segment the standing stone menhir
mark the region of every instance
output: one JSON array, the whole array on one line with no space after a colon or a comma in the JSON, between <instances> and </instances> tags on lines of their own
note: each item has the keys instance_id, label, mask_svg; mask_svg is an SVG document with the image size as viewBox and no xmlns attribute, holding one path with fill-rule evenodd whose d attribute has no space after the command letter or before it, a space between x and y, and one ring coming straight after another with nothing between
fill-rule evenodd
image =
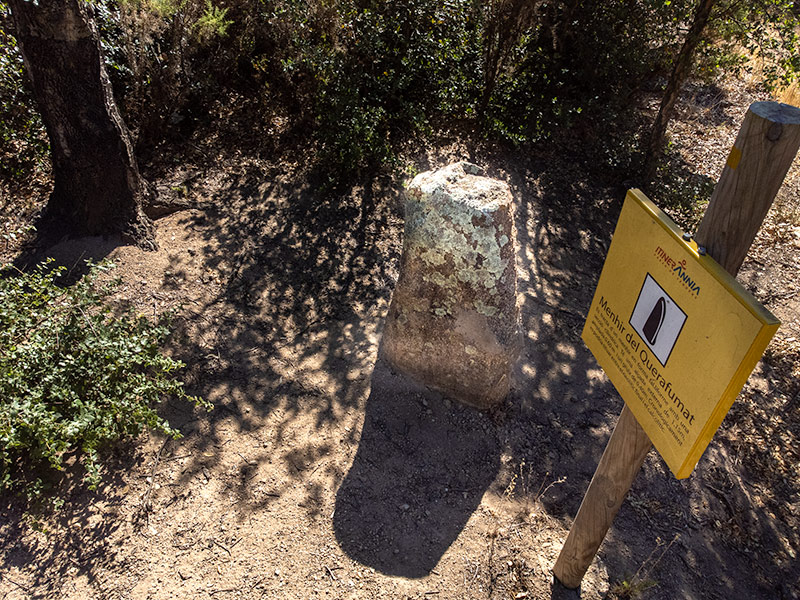
<instances>
[{"instance_id":1,"label":"standing stone menhir","mask_svg":"<svg viewBox=\"0 0 800 600\"><path fill-rule=\"evenodd\" d=\"M522 347L516 291L515 244L511 192L504 182L484 177L479 167L462 162L416 176L406 192L404 245L399 278L391 303L383 337L383 356L395 367L447 395L478 408L489 408L506 397L510 388L511 371Z\"/></svg>"}]
</instances>

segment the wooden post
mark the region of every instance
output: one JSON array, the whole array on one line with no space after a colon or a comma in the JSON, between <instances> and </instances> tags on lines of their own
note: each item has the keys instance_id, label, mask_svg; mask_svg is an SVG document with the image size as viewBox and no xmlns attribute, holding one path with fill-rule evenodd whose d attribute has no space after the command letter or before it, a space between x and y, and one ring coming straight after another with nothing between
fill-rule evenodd
<instances>
[{"instance_id":1,"label":"wooden post","mask_svg":"<svg viewBox=\"0 0 800 600\"><path fill-rule=\"evenodd\" d=\"M771 205L800 146L800 109L788 105L771 102L757 102L749 109L697 233L697 242L732 275L736 275ZM627 406L623 410L590 484L562 550L553 568L555 576L567 588L577 588L601 544L651 447L649 439Z\"/></svg>"},{"instance_id":2,"label":"wooden post","mask_svg":"<svg viewBox=\"0 0 800 600\"><path fill-rule=\"evenodd\" d=\"M568 588L577 588L591 563L646 457L652 446L649 438L636 420L632 412L625 406L603 454L562 549L553 570L560 582Z\"/></svg>"},{"instance_id":3,"label":"wooden post","mask_svg":"<svg viewBox=\"0 0 800 600\"><path fill-rule=\"evenodd\" d=\"M695 236L698 244L705 247L709 255L732 275L736 275L800 147L800 109L789 105L772 102L757 102L750 106L719 181L714 190L707 210Z\"/></svg>"}]
</instances>

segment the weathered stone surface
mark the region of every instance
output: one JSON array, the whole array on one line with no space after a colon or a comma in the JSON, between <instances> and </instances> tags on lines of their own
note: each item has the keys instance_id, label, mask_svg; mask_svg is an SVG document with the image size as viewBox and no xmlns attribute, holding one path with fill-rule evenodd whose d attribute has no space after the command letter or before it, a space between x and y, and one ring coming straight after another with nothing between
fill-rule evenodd
<instances>
[{"instance_id":1,"label":"weathered stone surface","mask_svg":"<svg viewBox=\"0 0 800 600\"><path fill-rule=\"evenodd\" d=\"M456 399L479 408L488 408L508 395L512 368L522 347L516 298L515 238L511 192L504 182L484 177L479 167L462 162L416 176L406 192L404 245L399 277L385 326L382 348L383 357L396 368Z\"/></svg>"}]
</instances>

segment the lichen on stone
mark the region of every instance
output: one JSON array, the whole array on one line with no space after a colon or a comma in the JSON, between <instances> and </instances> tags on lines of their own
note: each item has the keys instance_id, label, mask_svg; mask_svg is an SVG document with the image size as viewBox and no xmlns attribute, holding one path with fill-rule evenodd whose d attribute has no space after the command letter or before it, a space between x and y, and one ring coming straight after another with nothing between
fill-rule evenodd
<instances>
[{"instance_id":1,"label":"lichen on stone","mask_svg":"<svg viewBox=\"0 0 800 600\"><path fill-rule=\"evenodd\" d=\"M499 312L497 307L485 304L482 300L476 299L473 304L474 304L476 311L485 316L489 317L493 317Z\"/></svg>"},{"instance_id":2,"label":"lichen on stone","mask_svg":"<svg viewBox=\"0 0 800 600\"><path fill-rule=\"evenodd\" d=\"M487 408L508 394L511 369L521 349L518 322L513 217L510 190L505 183L484 177L481 169L468 163L458 163L442 169L417 175L408 187L406 194L406 225L401 271L384 332L383 354L395 367L471 405Z\"/></svg>"},{"instance_id":3,"label":"lichen on stone","mask_svg":"<svg viewBox=\"0 0 800 600\"><path fill-rule=\"evenodd\" d=\"M443 266L451 257L454 270L453 277L426 276L428 280L448 291L459 282L470 285L479 290L492 290L508 266L508 260L501 257L500 249L510 241L505 233L497 240L493 214L508 202L507 188L497 181L475 175L480 169L468 163L457 163L439 172L418 174L409 187L406 221L406 245L411 254L432 267Z\"/></svg>"}]
</instances>

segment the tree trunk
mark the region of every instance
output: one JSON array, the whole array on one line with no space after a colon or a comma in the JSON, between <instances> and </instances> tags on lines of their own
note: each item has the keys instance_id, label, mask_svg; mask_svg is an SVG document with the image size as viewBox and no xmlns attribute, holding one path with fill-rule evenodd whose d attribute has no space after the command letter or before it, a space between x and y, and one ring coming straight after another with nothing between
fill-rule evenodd
<instances>
[{"instance_id":1,"label":"tree trunk","mask_svg":"<svg viewBox=\"0 0 800 600\"><path fill-rule=\"evenodd\" d=\"M84 0L9 0L17 32L17 38L50 142L54 181L54 189L45 211L43 225L74 236L118 234L144 247L155 248L152 224L142 211L142 203L149 194L146 182L141 178L128 133L115 102L100 51L99 38L94 20L92 4Z\"/></svg>"},{"instance_id":2,"label":"tree trunk","mask_svg":"<svg viewBox=\"0 0 800 600\"><path fill-rule=\"evenodd\" d=\"M667 84L657 116L653 126L645 157L645 170L647 178L652 180L655 175L658 160L663 148L667 125L672 117L673 111L681 88L690 73L695 51L702 40L704 31L710 17L711 11L718 0L700 0L696 10L690 30L680 50Z\"/></svg>"}]
</instances>

